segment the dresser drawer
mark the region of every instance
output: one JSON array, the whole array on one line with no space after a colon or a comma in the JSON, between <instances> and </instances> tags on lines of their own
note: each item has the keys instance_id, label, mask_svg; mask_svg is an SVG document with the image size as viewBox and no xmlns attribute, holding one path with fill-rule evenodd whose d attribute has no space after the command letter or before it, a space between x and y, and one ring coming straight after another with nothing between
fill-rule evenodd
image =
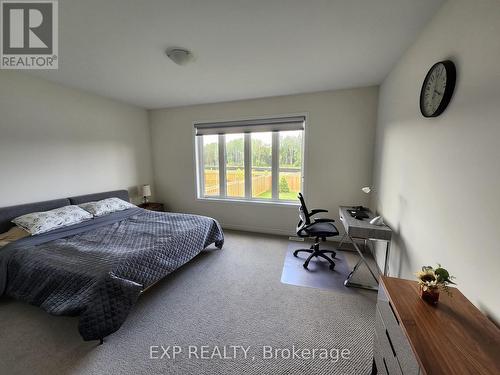
<instances>
[{"instance_id":1,"label":"dresser drawer","mask_svg":"<svg viewBox=\"0 0 500 375\"><path fill-rule=\"evenodd\" d=\"M384 359L381 354L380 351L380 345L378 342L378 338L375 333L374 340L374 359L377 369L377 375L388 375L387 366Z\"/></svg>"},{"instance_id":2,"label":"dresser drawer","mask_svg":"<svg viewBox=\"0 0 500 375\"><path fill-rule=\"evenodd\" d=\"M375 346L382 359L384 363L384 369L388 375L401 375L403 374L397 359L393 344L389 334L383 323L381 318L380 313L377 308L375 327Z\"/></svg>"},{"instance_id":3,"label":"dresser drawer","mask_svg":"<svg viewBox=\"0 0 500 375\"><path fill-rule=\"evenodd\" d=\"M384 292L383 288L379 288L379 291L377 305L377 310L379 311L383 324L388 332L400 366L404 375L418 375L420 371L419 366L409 343L402 329L391 305L387 297Z\"/></svg>"}]
</instances>

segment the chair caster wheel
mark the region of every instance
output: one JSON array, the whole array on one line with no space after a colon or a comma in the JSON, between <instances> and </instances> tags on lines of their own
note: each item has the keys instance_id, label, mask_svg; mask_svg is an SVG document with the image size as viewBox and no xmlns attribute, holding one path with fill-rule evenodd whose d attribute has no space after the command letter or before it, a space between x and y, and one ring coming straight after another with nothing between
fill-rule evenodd
<instances>
[{"instance_id":1,"label":"chair caster wheel","mask_svg":"<svg viewBox=\"0 0 500 375\"><path fill-rule=\"evenodd\" d=\"M331 271L334 271L335 267L334 265L330 265L329 268Z\"/></svg>"},{"instance_id":2,"label":"chair caster wheel","mask_svg":"<svg viewBox=\"0 0 500 375\"><path fill-rule=\"evenodd\" d=\"M335 258L336 256L336 252L333 252L332 254L332 258Z\"/></svg>"},{"instance_id":3,"label":"chair caster wheel","mask_svg":"<svg viewBox=\"0 0 500 375\"><path fill-rule=\"evenodd\" d=\"M308 265L304 264L303 263L303 268L307 270L308 270Z\"/></svg>"},{"instance_id":4,"label":"chair caster wheel","mask_svg":"<svg viewBox=\"0 0 500 375\"><path fill-rule=\"evenodd\" d=\"M294 257L297 257L298 255L298 251L294 251L293 253Z\"/></svg>"}]
</instances>

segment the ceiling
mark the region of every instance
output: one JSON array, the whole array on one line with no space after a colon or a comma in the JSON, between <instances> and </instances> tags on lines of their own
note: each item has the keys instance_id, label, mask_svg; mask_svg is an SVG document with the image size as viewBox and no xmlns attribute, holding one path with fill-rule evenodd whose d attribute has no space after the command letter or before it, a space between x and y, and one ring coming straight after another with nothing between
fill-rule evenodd
<instances>
[{"instance_id":1,"label":"ceiling","mask_svg":"<svg viewBox=\"0 0 500 375\"><path fill-rule=\"evenodd\" d=\"M381 83L393 65L414 40L419 32L441 4L441 0L141 0L59 0L59 71L33 71L29 73L65 85L147 108L158 108L374 85ZM196 61L186 66L178 66L168 59L164 52L169 46L179 46L191 49Z\"/></svg>"}]
</instances>

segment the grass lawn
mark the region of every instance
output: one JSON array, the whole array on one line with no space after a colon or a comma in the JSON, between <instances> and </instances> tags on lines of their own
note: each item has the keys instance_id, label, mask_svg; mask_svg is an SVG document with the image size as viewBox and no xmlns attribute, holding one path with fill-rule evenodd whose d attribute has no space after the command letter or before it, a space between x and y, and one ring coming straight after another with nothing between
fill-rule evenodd
<instances>
[{"instance_id":1,"label":"grass lawn","mask_svg":"<svg viewBox=\"0 0 500 375\"><path fill-rule=\"evenodd\" d=\"M288 193L279 193L279 199L293 201L297 200L297 193L295 192L290 192ZM268 199L272 198L272 192L270 191L266 191L258 196L258 198Z\"/></svg>"}]
</instances>

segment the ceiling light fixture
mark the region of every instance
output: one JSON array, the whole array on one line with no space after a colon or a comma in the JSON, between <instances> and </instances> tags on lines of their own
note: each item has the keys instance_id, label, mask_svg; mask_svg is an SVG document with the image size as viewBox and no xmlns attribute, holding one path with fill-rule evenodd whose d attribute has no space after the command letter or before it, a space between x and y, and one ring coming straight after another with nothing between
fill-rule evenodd
<instances>
[{"instance_id":1,"label":"ceiling light fixture","mask_svg":"<svg viewBox=\"0 0 500 375\"><path fill-rule=\"evenodd\" d=\"M193 55L190 51L183 48L175 47L171 47L166 50L166 53L169 58L175 63L179 65L185 65L191 61L192 61L194 56Z\"/></svg>"}]
</instances>

